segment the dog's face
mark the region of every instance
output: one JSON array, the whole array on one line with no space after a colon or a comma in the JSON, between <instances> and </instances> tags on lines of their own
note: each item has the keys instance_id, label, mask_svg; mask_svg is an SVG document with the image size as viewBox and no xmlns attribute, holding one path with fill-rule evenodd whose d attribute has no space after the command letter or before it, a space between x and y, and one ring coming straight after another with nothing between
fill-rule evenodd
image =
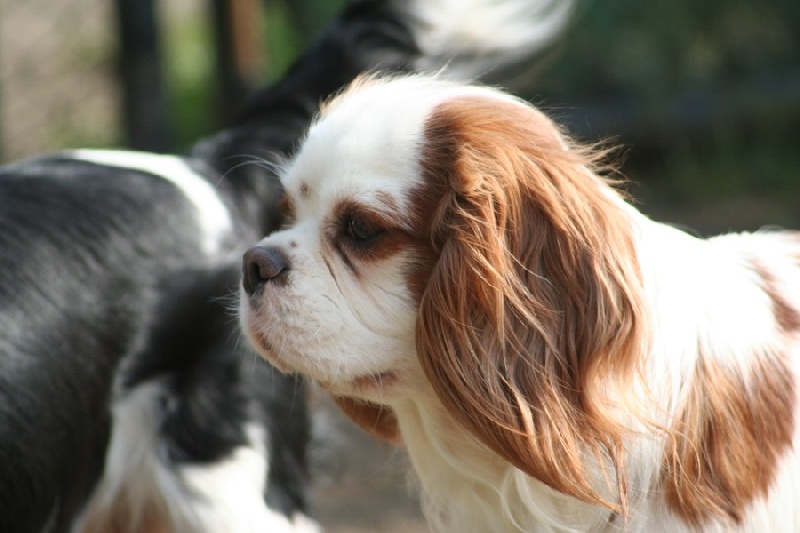
<instances>
[{"instance_id":1,"label":"dog's face","mask_svg":"<svg viewBox=\"0 0 800 533\"><path fill-rule=\"evenodd\" d=\"M240 305L244 331L265 357L284 370L306 373L336 394L384 403L397 395L418 393L423 374L416 353L416 330L420 303L439 252L432 241L434 220L448 176L434 176L424 167L424 141L431 111L444 99L486 97L513 101L507 97L474 87L449 86L449 92L423 90L427 82L411 78L384 85L378 80L367 78L358 81L347 93L324 106L320 119L313 125L297 154L285 167L281 179L286 193L285 212L287 227L267 237L246 255L244 270L245 291ZM398 112L391 102L402 104L404 112Z\"/></svg>"},{"instance_id":2,"label":"dog's face","mask_svg":"<svg viewBox=\"0 0 800 533\"><path fill-rule=\"evenodd\" d=\"M411 193L421 185L417 162L419 123L410 117L392 117L383 110L384 99L361 101L355 110L348 101L324 108L322 119L314 125L295 158L285 168L281 179L286 193L287 226L259 243L249 267L245 265L245 287L249 277L269 277L257 256L273 255L265 261L283 263L284 271L243 297L241 311L245 332L262 353L280 368L306 373L340 395L373 398L391 393L391 389L413 380L419 366L415 356L414 333L418 301L410 289L410 276L415 272L425 233L410 202Z\"/></svg>"},{"instance_id":3,"label":"dog's face","mask_svg":"<svg viewBox=\"0 0 800 533\"><path fill-rule=\"evenodd\" d=\"M289 224L245 253L241 312L244 329L255 346L280 369L305 373L329 388L334 395L368 402L339 401L347 413L362 425L392 438L393 423L385 407L401 400L435 397L454 420L511 463L562 491L592 500L579 459L587 448L603 457L609 444L608 396L614 393L616 377L629 374L640 351L638 275L629 225L608 186L591 172L587 153L572 149L553 123L532 107L490 89L452 85L434 79L413 77L394 80L363 79L327 106L283 174Z\"/></svg>"}]
</instances>

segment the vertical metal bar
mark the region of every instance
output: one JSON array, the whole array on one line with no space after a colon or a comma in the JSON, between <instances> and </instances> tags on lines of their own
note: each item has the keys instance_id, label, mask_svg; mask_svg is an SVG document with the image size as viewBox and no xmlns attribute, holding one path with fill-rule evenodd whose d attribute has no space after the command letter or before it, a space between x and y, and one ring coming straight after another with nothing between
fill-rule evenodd
<instances>
[{"instance_id":1,"label":"vertical metal bar","mask_svg":"<svg viewBox=\"0 0 800 533\"><path fill-rule=\"evenodd\" d=\"M158 152L167 151L172 148L167 113L166 84L163 76L157 16L154 0L116 0L117 20L119 35L118 67L122 88L123 119L126 138L125 143L131 148Z\"/></svg>"},{"instance_id":2,"label":"vertical metal bar","mask_svg":"<svg viewBox=\"0 0 800 533\"><path fill-rule=\"evenodd\" d=\"M5 146L3 132L3 127L2 120L0 120L0 164L5 162L4 151L5 153ZM0 107L2 104L2 97L4 88L2 83L2 77L0 77ZM0 117L4 116L0 112Z\"/></svg>"},{"instance_id":3,"label":"vertical metal bar","mask_svg":"<svg viewBox=\"0 0 800 533\"><path fill-rule=\"evenodd\" d=\"M5 146L3 132L3 125L0 119L0 164L5 163L4 151L5 153ZM2 85L0 82L0 105L2 105ZM2 116L2 113L0 113L0 116Z\"/></svg>"}]
</instances>

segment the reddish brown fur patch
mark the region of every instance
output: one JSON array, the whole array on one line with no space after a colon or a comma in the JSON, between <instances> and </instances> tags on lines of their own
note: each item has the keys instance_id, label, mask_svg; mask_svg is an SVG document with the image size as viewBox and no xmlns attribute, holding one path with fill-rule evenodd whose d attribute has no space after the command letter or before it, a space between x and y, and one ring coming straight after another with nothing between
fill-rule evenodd
<instances>
[{"instance_id":1,"label":"reddish brown fur patch","mask_svg":"<svg viewBox=\"0 0 800 533\"><path fill-rule=\"evenodd\" d=\"M792 333L800 331L800 311L789 304L781 293L778 287L774 276L770 270L765 267L759 262L755 260L751 262L753 270L759 275L763 282L762 287L769 297L773 305L773 312L779 326L784 333Z\"/></svg>"},{"instance_id":2,"label":"reddish brown fur patch","mask_svg":"<svg viewBox=\"0 0 800 533\"><path fill-rule=\"evenodd\" d=\"M766 496L775 476L780 457L791 448L794 424L795 386L791 369L783 357L770 353L755 354L748 376L701 355L694 376L684 385L688 394L678 418L673 447L667 451L663 471L666 502L675 513L697 527L712 518L729 518L738 524L742 520L748 505L758 498Z\"/></svg>"},{"instance_id":3,"label":"reddish brown fur patch","mask_svg":"<svg viewBox=\"0 0 800 533\"><path fill-rule=\"evenodd\" d=\"M370 434L386 440L394 444L401 444L401 437L396 417L394 413L390 408L362 400L345 397L334 396L334 400L346 415L363 430Z\"/></svg>"},{"instance_id":4,"label":"reddish brown fur patch","mask_svg":"<svg viewBox=\"0 0 800 533\"><path fill-rule=\"evenodd\" d=\"M328 237L353 273L359 276L362 265L376 263L392 257L409 246L410 242L410 236L404 228L404 221L396 210L396 204L389 194L378 195L382 202L387 202L380 209L348 199L341 200L334 206L329 224ZM359 219L365 225L380 232L375 238L366 243L357 243L348 238L346 234L348 221L354 217Z\"/></svg>"},{"instance_id":5,"label":"reddish brown fur patch","mask_svg":"<svg viewBox=\"0 0 800 533\"><path fill-rule=\"evenodd\" d=\"M277 206L280 214L281 220L283 224L289 224L295 221L296 219L295 203L294 203L293 199L286 194L284 194L279 201Z\"/></svg>"},{"instance_id":6,"label":"reddish brown fur patch","mask_svg":"<svg viewBox=\"0 0 800 533\"><path fill-rule=\"evenodd\" d=\"M645 341L641 324L647 321L629 222L623 210L602 190L602 179L589 176L592 154L576 146L566 150L566 141L551 121L534 109L489 98L460 98L441 105L430 115L426 125L421 164L425 185L414 193L416 241L429 243L418 248L418 264L409 274L409 285L421 303L417 326L417 347L421 363L439 398L458 422L516 467L563 493L624 513L626 496L621 444L625 430L608 414L610 384L616 384L615 392L630 390L629 382L640 364ZM612 462L614 471L606 474L610 484L616 479L617 498L600 494L588 470L587 452L602 465Z\"/></svg>"},{"instance_id":7,"label":"reddish brown fur patch","mask_svg":"<svg viewBox=\"0 0 800 533\"><path fill-rule=\"evenodd\" d=\"M385 208L389 211L393 213L399 213L399 207L396 200L393 195L385 191L379 190L375 192L375 197L378 202Z\"/></svg>"}]
</instances>

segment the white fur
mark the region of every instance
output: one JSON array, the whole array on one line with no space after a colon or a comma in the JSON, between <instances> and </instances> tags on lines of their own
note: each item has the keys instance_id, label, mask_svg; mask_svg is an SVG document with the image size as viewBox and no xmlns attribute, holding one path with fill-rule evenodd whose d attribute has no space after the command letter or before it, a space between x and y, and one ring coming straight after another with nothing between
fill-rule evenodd
<instances>
[{"instance_id":1,"label":"white fur","mask_svg":"<svg viewBox=\"0 0 800 533\"><path fill-rule=\"evenodd\" d=\"M98 164L140 171L158 176L173 184L192 203L197 213L197 227L201 229L203 237L203 250L212 257L220 251L221 244L231 232L233 226L231 216L226 206L209 182L189 167L184 160L176 156L130 151L108 150L76 150L67 153L69 156Z\"/></svg>"},{"instance_id":2,"label":"white fur","mask_svg":"<svg viewBox=\"0 0 800 533\"><path fill-rule=\"evenodd\" d=\"M574 5L573 0L438 0L434 1L418 0L399 0L407 3L407 8L415 25L415 34L423 53L416 67L422 71L437 70L443 63L448 65L444 70L444 75L452 79L475 79L504 64L511 63L539 50L550 43L565 27L570 19Z\"/></svg>"},{"instance_id":3,"label":"white fur","mask_svg":"<svg viewBox=\"0 0 800 533\"><path fill-rule=\"evenodd\" d=\"M658 437L634 436L627 444L632 506L627 524L613 519L609 510L585 504L556 492L505 462L453 421L426 380L416 357L414 340L416 310L404 274L415 257L403 251L377 264L359 264L356 277L330 240L331 228L337 225L332 208L341 200L357 201L381 212L394 209L392 219L407 220L411 206L408 191L421 181L417 164L425 120L437 103L469 93L509 101L509 97L489 89L469 88L420 76L367 84L342 98L312 128L294 160L285 169L282 181L296 205L297 223L262 240L260 246L281 248L290 266L287 283L269 283L253 299L244 295L240 306L244 328L263 354L286 369L304 372L337 394L360 397L390 406L397 415L401 433L420 481L427 518L436 530L456 532L516 531L535 532L593 531L678 532L691 529L668 509L658 485L665 443ZM684 383L699 359L698 347L725 366L747 371L754 349L777 347L779 332L771 302L746 262L755 257L774 274L788 303L800 309L800 271L789 257L794 250L777 234L744 234L701 240L670 227L653 222L617 198L621 210L628 214L644 284L646 303L652 311L652 350L645 362L647 384L642 385L655 399L652 419L668 425L685 391ZM784 455L768 501L753 501L738 529L729 523L708 522L703 532L735 532L800 531L800 455L800 432L796 430L792 450ZM364 390L363 376L394 372L396 381ZM800 345L794 343L793 374L800 372ZM392 197L392 208L382 204L378 192Z\"/></svg>"},{"instance_id":4,"label":"white fur","mask_svg":"<svg viewBox=\"0 0 800 533\"><path fill-rule=\"evenodd\" d=\"M288 518L268 508L263 498L267 469L263 428L253 424L248 427L249 444L234 451L229 458L207 465L170 465L158 433L157 410L163 386L157 379L137 387L115 402L113 409L113 430L106 457L104 475L87 507L83 517L76 521L73 532L80 533L88 520L113 514L114 501L124 498L134 520L154 511L165 520L165 531L205 533L230 532L293 533L315 533L319 529L313 521L303 516ZM141 526L135 523L128 523L129 531L139 531Z\"/></svg>"}]
</instances>

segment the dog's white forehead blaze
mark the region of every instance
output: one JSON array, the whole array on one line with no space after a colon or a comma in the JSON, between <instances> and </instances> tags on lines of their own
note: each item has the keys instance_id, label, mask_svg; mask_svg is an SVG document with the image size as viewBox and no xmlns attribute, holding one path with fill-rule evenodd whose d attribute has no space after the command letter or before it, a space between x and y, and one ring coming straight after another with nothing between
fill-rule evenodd
<instances>
[{"instance_id":1,"label":"dog's white forehead blaze","mask_svg":"<svg viewBox=\"0 0 800 533\"><path fill-rule=\"evenodd\" d=\"M349 89L329 103L320 117L311 127L301 148L284 173L283 185L293 198L309 198L315 211L330 200L337 200L345 197L351 200L374 203L374 192L380 191L393 197L401 211L406 212L408 190L421 184L417 165L427 118L436 106L448 100L465 96L481 96L516 102L514 98L489 88L462 85L442 80L412 76L405 78L386 80L364 78L356 81Z\"/></svg>"}]
</instances>

